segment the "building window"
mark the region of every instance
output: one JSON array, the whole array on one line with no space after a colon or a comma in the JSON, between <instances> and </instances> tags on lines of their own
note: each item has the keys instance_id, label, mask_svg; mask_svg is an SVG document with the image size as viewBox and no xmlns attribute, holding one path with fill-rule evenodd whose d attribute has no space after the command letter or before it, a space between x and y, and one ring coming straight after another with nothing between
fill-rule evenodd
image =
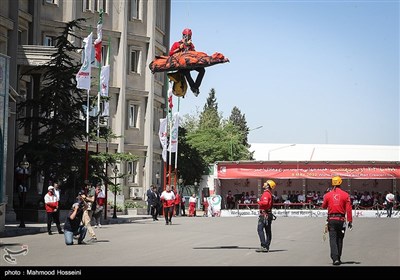
<instances>
[{"instance_id":1,"label":"building window","mask_svg":"<svg viewBox=\"0 0 400 280\"><path fill-rule=\"evenodd\" d=\"M46 35L44 37L43 45L46 46L55 46L56 41L54 36Z\"/></svg>"},{"instance_id":2,"label":"building window","mask_svg":"<svg viewBox=\"0 0 400 280\"><path fill-rule=\"evenodd\" d=\"M164 80L164 73L162 72L158 72L154 73L154 76L155 80L163 84Z\"/></svg>"},{"instance_id":3,"label":"building window","mask_svg":"<svg viewBox=\"0 0 400 280\"><path fill-rule=\"evenodd\" d=\"M99 13L99 7L101 7L99 2L101 1L99 0L94 0L94 11L98 11Z\"/></svg>"},{"instance_id":4,"label":"building window","mask_svg":"<svg viewBox=\"0 0 400 280\"><path fill-rule=\"evenodd\" d=\"M128 183L136 183L137 179L136 180L137 174L137 162L129 162L127 163Z\"/></svg>"},{"instance_id":5,"label":"building window","mask_svg":"<svg viewBox=\"0 0 400 280\"><path fill-rule=\"evenodd\" d=\"M130 3L130 19L132 20L136 19L140 19L139 14L140 16L140 1L138 0L131 0Z\"/></svg>"},{"instance_id":6,"label":"building window","mask_svg":"<svg viewBox=\"0 0 400 280\"><path fill-rule=\"evenodd\" d=\"M137 128L138 120L138 116L139 106L136 104L132 104L132 102L129 106L128 111L129 109L128 116L128 124L130 128Z\"/></svg>"},{"instance_id":7,"label":"building window","mask_svg":"<svg viewBox=\"0 0 400 280\"><path fill-rule=\"evenodd\" d=\"M166 1L157 1L156 12L156 27L160 29L160 30L164 32L165 30L166 9Z\"/></svg>"},{"instance_id":8,"label":"building window","mask_svg":"<svg viewBox=\"0 0 400 280\"><path fill-rule=\"evenodd\" d=\"M45 0L45 3L50 4L52 4L57 5L58 3L57 4L58 0Z\"/></svg>"},{"instance_id":9,"label":"building window","mask_svg":"<svg viewBox=\"0 0 400 280\"><path fill-rule=\"evenodd\" d=\"M102 8L104 13L107 13L108 12L107 5L107 0L102 0Z\"/></svg>"},{"instance_id":10,"label":"building window","mask_svg":"<svg viewBox=\"0 0 400 280\"><path fill-rule=\"evenodd\" d=\"M84 13L86 11L91 11L91 0L83 0L83 9Z\"/></svg>"},{"instance_id":11,"label":"building window","mask_svg":"<svg viewBox=\"0 0 400 280\"><path fill-rule=\"evenodd\" d=\"M108 50L109 46L104 44L104 40L102 46L102 66L110 64L109 63Z\"/></svg>"},{"instance_id":12,"label":"building window","mask_svg":"<svg viewBox=\"0 0 400 280\"><path fill-rule=\"evenodd\" d=\"M139 68L140 62L140 50L136 49L132 47L131 46L130 55L130 61L129 66L130 64L130 72L136 73L140 74L140 70L139 72L140 66Z\"/></svg>"}]
</instances>

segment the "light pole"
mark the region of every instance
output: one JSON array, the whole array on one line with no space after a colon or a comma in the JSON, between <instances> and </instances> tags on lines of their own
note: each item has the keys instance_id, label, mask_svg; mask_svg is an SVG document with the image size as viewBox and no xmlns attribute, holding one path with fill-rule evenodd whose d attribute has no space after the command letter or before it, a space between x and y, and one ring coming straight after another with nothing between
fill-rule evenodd
<instances>
[{"instance_id":1,"label":"light pole","mask_svg":"<svg viewBox=\"0 0 400 280\"><path fill-rule=\"evenodd\" d=\"M157 189L158 190L159 181L160 175L158 171L157 171L155 175L156 179Z\"/></svg>"},{"instance_id":2,"label":"light pole","mask_svg":"<svg viewBox=\"0 0 400 280\"><path fill-rule=\"evenodd\" d=\"M295 146L297 144L289 144L291 145L287 145L272 149L271 148L268 152L268 161L270 161L270 154L273 150L274 151L282 149L289 147Z\"/></svg>"},{"instance_id":3,"label":"light pole","mask_svg":"<svg viewBox=\"0 0 400 280\"><path fill-rule=\"evenodd\" d=\"M21 167L23 172L23 178L22 183L23 181L22 190L22 207L21 212L20 223L19 227L21 228L25 228L24 217L24 213L25 203L27 188L27 177L29 173L28 170L30 164L29 163L26 158L26 155L24 155L23 160L21 163Z\"/></svg>"},{"instance_id":4,"label":"light pole","mask_svg":"<svg viewBox=\"0 0 400 280\"><path fill-rule=\"evenodd\" d=\"M239 131L239 135L245 135L246 133L246 138L247 140L247 135L249 132L263 128L263 126L259 126L254 128L253 128L243 132L244 131L240 132ZM230 147L231 161L233 161L233 135L231 135Z\"/></svg>"},{"instance_id":5,"label":"light pole","mask_svg":"<svg viewBox=\"0 0 400 280\"><path fill-rule=\"evenodd\" d=\"M117 166L116 164L113 170L114 176L115 174L114 180L115 178L114 193L114 202L113 217L111 218L115 219L117 218L116 211L116 204L117 188L117 176L119 171L117 167Z\"/></svg>"},{"instance_id":6,"label":"light pole","mask_svg":"<svg viewBox=\"0 0 400 280\"><path fill-rule=\"evenodd\" d=\"M74 179L73 184L73 197L75 198L77 194L76 191L76 172L78 171L78 167L76 166L71 166L71 170L73 173L73 178L74 176L73 181Z\"/></svg>"},{"instance_id":7,"label":"light pole","mask_svg":"<svg viewBox=\"0 0 400 280\"><path fill-rule=\"evenodd\" d=\"M178 180L178 187L179 185L178 194L179 192L180 190L183 196L183 194L182 186L183 180L181 176Z\"/></svg>"}]
</instances>

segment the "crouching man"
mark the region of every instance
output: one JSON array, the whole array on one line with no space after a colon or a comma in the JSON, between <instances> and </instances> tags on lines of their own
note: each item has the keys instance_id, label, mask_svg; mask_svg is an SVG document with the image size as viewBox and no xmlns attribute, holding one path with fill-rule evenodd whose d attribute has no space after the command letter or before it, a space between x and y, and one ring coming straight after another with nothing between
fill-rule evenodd
<instances>
[{"instance_id":1,"label":"crouching man","mask_svg":"<svg viewBox=\"0 0 400 280\"><path fill-rule=\"evenodd\" d=\"M84 239L86 235L87 230L85 226L81 224L82 218L83 213L86 207L85 203L84 203L80 197L78 197L78 202L74 203L70 212L65 221L64 226L64 236L66 245L73 245L74 236L78 235L78 244L85 244Z\"/></svg>"}]
</instances>

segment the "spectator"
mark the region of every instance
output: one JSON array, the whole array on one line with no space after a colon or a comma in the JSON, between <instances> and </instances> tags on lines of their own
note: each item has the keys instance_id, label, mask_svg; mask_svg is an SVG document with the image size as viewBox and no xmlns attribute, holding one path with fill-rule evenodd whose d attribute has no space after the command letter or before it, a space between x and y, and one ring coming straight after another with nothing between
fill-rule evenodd
<instances>
[{"instance_id":1,"label":"spectator","mask_svg":"<svg viewBox=\"0 0 400 280\"><path fill-rule=\"evenodd\" d=\"M226 208L229 209L234 209L235 207L235 198L233 196L231 191L228 191L228 195L226 197Z\"/></svg>"},{"instance_id":2,"label":"spectator","mask_svg":"<svg viewBox=\"0 0 400 280\"><path fill-rule=\"evenodd\" d=\"M169 185L167 185L165 191L163 191L160 197L161 200L163 204L163 211L166 223L166 225L172 225L172 218L174 209L175 197L174 193Z\"/></svg>"},{"instance_id":3,"label":"spectator","mask_svg":"<svg viewBox=\"0 0 400 280\"><path fill-rule=\"evenodd\" d=\"M390 191L386 196L386 203L387 217L389 217L390 218L392 214L393 207L395 199L394 193L393 195Z\"/></svg>"},{"instance_id":4,"label":"spectator","mask_svg":"<svg viewBox=\"0 0 400 280\"><path fill-rule=\"evenodd\" d=\"M96 206L94 211L93 216L95 220L95 226L93 227L97 228L97 225L100 229L102 227L101 222L104 208L105 198L105 194L102 189L101 183L98 183L95 190L96 195L95 193Z\"/></svg>"},{"instance_id":5,"label":"spectator","mask_svg":"<svg viewBox=\"0 0 400 280\"><path fill-rule=\"evenodd\" d=\"M54 187L49 185L48 189L48 193L44 197L46 213L47 213L47 230L49 235L52 235L51 228L51 226L53 221L53 219L56 224L59 233L62 234L63 232L60 225L59 216L57 212L59 211L58 206L58 199L56 195L54 193Z\"/></svg>"}]
</instances>

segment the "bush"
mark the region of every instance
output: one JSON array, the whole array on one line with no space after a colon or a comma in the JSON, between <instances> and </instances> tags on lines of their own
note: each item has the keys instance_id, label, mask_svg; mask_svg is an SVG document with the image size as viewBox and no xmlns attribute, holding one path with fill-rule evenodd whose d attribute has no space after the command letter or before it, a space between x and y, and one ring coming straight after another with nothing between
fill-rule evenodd
<instances>
[{"instance_id":1,"label":"bush","mask_svg":"<svg viewBox=\"0 0 400 280\"><path fill-rule=\"evenodd\" d=\"M133 201L125 201L125 205L124 203L125 209L128 208L145 208L145 206L137 202Z\"/></svg>"}]
</instances>

